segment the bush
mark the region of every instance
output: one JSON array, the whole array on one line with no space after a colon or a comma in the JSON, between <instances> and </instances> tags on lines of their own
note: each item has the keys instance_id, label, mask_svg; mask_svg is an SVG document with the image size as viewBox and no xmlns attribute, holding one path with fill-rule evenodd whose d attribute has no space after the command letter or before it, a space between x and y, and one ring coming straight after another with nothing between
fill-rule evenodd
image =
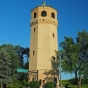
<instances>
[{"instance_id":1,"label":"bush","mask_svg":"<svg viewBox=\"0 0 88 88\"><path fill-rule=\"evenodd\" d=\"M5 88L22 88L22 86L20 82L14 82L6 85L8 86Z\"/></svg>"},{"instance_id":2,"label":"bush","mask_svg":"<svg viewBox=\"0 0 88 88\"><path fill-rule=\"evenodd\" d=\"M32 81L29 83L29 87L32 88L36 88L37 86L37 81Z\"/></svg>"},{"instance_id":3,"label":"bush","mask_svg":"<svg viewBox=\"0 0 88 88\"><path fill-rule=\"evenodd\" d=\"M52 82L48 82L45 84L45 88L55 88L54 85L54 83Z\"/></svg>"},{"instance_id":4,"label":"bush","mask_svg":"<svg viewBox=\"0 0 88 88\"><path fill-rule=\"evenodd\" d=\"M28 86L28 81L24 80L21 82L21 83L23 87L24 88L27 86Z\"/></svg>"}]
</instances>

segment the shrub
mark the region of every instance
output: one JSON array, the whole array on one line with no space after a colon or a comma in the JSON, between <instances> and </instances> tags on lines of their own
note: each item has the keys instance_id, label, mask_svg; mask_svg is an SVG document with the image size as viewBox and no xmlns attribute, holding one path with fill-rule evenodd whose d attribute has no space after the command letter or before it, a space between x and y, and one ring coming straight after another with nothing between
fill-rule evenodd
<instances>
[{"instance_id":1,"label":"shrub","mask_svg":"<svg viewBox=\"0 0 88 88\"><path fill-rule=\"evenodd\" d=\"M32 81L29 83L29 87L32 88L36 88L37 86L37 82L36 81Z\"/></svg>"},{"instance_id":2,"label":"shrub","mask_svg":"<svg viewBox=\"0 0 88 88\"><path fill-rule=\"evenodd\" d=\"M14 82L6 85L8 86L5 88L22 88L22 86L20 82Z\"/></svg>"},{"instance_id":3,"label":"shrub","mask_svg":"<svg viewBox=\"0 0 88 88\"><path fill-rule=\"evenodd\" d=\"M23 88L26 88L28 85L28 81L24 80L23 79L21 83Z\"/></svg>"},{"instance_id":4,"label":"shrub","mask_svg":"<svg viewBox=\"0 0 88 88\"><path fill-rule=\"evenodd\" d=\"M48 82L45 84L45 88L55 88L54 85L54 83L52 82Z\"/></svg>"}]
</instances>

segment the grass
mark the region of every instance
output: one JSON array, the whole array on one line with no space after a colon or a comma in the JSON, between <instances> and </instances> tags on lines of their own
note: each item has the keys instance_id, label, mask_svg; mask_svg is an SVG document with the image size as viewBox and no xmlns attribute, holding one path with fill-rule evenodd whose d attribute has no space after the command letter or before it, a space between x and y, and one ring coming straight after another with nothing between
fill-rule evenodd
<instances>
[{"instance_id":1,"label":"grass","mask_svg":"<svg viewBox=\"0 0 88 88\"><path fill-rule=\"evenodd\" d=\"M64 88L78 88L78 85L74 85L67 80L62 80L62 85L67 87ZM88 84L83 84L81 88L88 88Z\"/></svg>"}]
</instances>

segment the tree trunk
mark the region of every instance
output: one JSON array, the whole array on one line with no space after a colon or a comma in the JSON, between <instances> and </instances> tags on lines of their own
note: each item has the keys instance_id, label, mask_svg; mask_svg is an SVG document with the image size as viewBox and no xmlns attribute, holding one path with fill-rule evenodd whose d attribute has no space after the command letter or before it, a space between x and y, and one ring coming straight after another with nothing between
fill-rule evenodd
<instances>
[{"instance_id":1,"label":"tree trunk","mask_svg":"<svg viewBox=\"0 0 88 88\"><path fill-rule=\"evenodd\" d=\"M3 83L1 83L1 88L3 88Z\"/></svg>"},{"instance_id":2,"label":"tree trunk","mask_svg":"<svg viewBox=\"0 0 88 88\"><path fill-rule=\"evenodd\" d=\"M77 84L78 80L77 74L77 70L75 73L75 84Z\"/></svg>"},{"instance_id":3,"label":"tree trunk","mask_svg":"<svg viewBox=\"0 0 88 88\"><path fill-rule=\"evenodd\" d=\"M6 88L6 84L3 84L3 88Z\"/></svg>"},{"instance_id":4,"label":"tree trunk","mask_svg":"<svg viewBox=\"0 0 88 88\"><path fill-rule=\"evenodd\" d=\"M78 88L81 88L81 76L78 81Z\"/></svg>"}]
</instances>

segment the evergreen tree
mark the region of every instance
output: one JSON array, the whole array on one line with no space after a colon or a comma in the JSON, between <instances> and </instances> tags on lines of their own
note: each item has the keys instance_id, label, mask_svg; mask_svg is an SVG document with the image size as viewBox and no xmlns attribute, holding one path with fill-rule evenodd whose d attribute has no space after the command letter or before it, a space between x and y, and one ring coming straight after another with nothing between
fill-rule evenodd
<instances>
[{"instance_id":1,"label":"evergreen tree","mask_svg":"<svg viewBox=\"0 0 88 88\"><path fill-rule=\"evenodd\" d=\"M1 88L5 87L4 86L4 84L6 84L10 82L11 72L11 59L10 55L6 52L4 48L0 48L0 80Z\"/></svg>"}]
</instances>

